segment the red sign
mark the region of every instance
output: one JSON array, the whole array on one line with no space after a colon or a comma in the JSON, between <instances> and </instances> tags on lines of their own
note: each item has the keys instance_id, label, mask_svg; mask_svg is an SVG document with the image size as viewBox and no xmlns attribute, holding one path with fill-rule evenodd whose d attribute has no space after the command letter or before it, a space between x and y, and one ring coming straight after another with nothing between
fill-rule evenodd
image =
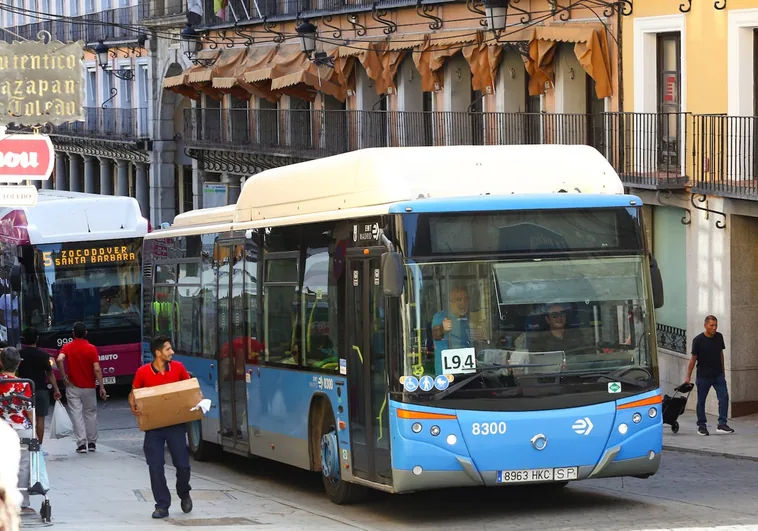
<instances>
[{"instance_id":1,"label":"red sign","mask_svg":"<svg viewBox=\"0 0 758 531\"><path fill-rule=\"evenodd\" d=\"M48 136L32 134L8 134L0 136L0 182L18 182L24 180L47 180L53 172L54 154L53 146Z\"/></svg>"},{"instance_id":2,"label":"red sign","mask_svg":"<svg viewBox=\"0 0 758 531\"><path fill-rule=\"evenodd\" d=\"M675 74L664 74L664 80L663 103L670 103L674 104L677 103L678 98L677 75Z\"/></svg>"}]
</instances>

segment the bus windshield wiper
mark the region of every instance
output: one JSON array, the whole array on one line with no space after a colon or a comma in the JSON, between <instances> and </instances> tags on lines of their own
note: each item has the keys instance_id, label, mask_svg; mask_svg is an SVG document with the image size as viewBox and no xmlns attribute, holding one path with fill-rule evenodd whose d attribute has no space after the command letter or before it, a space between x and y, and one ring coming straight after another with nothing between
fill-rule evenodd
<instances>
[{"instance_id":1,"label":"bus windshield wiper","mask_svg":"<svg viewBox=\"0 0 758 531\"><path fill-rule=\"evenodd\" d=\"M451 386L435 395L431 400L439 400L460 389L477 378L485 374L502 369L524 368L531 367L540 367L555 366L554 362L553 364L521 364L499 365L491 365Z\"/></svg>"},{"instance_id":2,"label":"bus windshield wiper","mask_svg":"<svg viewBox=\"0 0 758 531\"><path fill-rule=\"evenodd\" d=\"M647 382L638 378L628 378L617 373L621 372L625 372L630 369L639 369L644 371L649 374L647 370L642 367L636 366L628 366L624 367L618 368L612 372L600 372L596 370L580 371L567 371L549 376L575 376L581 378L593 378L604 379L608 382L612 382L615 381L637 387L644 388L648 386Z\"/></svg>"}]
</instances>

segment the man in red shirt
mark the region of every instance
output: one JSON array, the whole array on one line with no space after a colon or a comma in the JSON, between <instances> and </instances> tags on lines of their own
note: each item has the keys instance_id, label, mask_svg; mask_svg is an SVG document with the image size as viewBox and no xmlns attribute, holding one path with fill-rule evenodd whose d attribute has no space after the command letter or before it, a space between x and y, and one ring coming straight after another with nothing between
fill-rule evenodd
<instances>
[{"instance_id":1,"label":"man in red shirt","mask_svg":"<svg viewBox=\"0 0 758 531\"><path fill-rule=\"evenodd\" d=\"M77 440L77 453L96 452L97 430L97 398L95 392L96 381L101 399L105 400L106 394L97 349L86 338L87 333L86 326L81 322L76 322L73 328L73 340L62 348L57 359L57 364L66 388L66 396L69 408L74 434ZM66 363L68 367L68 373L66 369Z\"/></svg>"},{"instance_id":2,"label":"man in red shirt","mask_svg":"<svg viewBox=\"0 0 758 531\"><path fill-rule=\"evenodd\" d=\"M189 513L193 506L190 494L190 464L186 436L186 428L184 424L146 430L143 447L150 474L151 487L155 501L155 510L152 515L153 518L168 518L171 497L167 484L164 467L164 450L167 445L176 471L176 490L181 502L181 508L184 513ZM133 382L133 389L158 386L189 379L190 377L184 366L179 361L171 361L174 353L169 337L159 336L152 341L151 347L154 355L153 362L140 367L135 374ZM129 402L134 416L139 416L142 412L135 400L132 392L129 396Z\"/></svg>"}]
</instances>

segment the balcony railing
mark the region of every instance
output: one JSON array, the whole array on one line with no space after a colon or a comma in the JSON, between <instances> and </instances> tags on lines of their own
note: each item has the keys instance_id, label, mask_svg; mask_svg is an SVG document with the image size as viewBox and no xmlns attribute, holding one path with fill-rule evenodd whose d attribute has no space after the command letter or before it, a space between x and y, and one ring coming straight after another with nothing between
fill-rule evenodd
<instances>
[{"instance_id":1,"label":"balcony railing","mask_svg":"<svg viewBox=\"0 0 758 531\"><path fill-rule=\"evenodd\" d=\"M65 42L82 40L86 43L95 43L101 40L106 41L120 41L135 40L140 32L135 28L138 18L138 6L130 6L74 17L66 21L45 21L8 28L23 38L35 41L40 30L48 31L54 39ZM0 38L9 43L16 38L8 32L0 32Z\"/></svg>"},{"instance_id":2,"label":"balcony railing","mask_svg":"<svg viewBox=\"0 0 758 531\"><path fill-rule=\"evenodd\" d=\"M185 13L187 2L186 0L139 0L139 20L152 20L176 16Z\"/></svg>"},{"instance_id":3,"label":"balcony railing","mask_svg":"<svg viewBox=\"0 0 758 531\"><path fill-rule=\"evenodd\" d=\"M380 0L375 2L366 0L230 0L224 9L217 11L214 6L214 0L203 0L204 15L201 25L206 26L213 26L230 23L266 19L291 19L331 14L371 10L376 3L376 9L386 9L417 5L416 0ZM424 0L424 3L444 3L456 0L437 0L433 2ZM170 0L143 0L147 2L162 2Z\"/></svg>"},{"instance_id":4,"label":"balcony railing","mask_svg":"<svg viewBox=\"0 0 758 531\"><path fill-rule=\"evenodd\" d=\"M758 199L758 116L698 115L693 116L694 127L693 136L693 162L696 177L693 183L693 191L732 197Z\"/></svg>"},{"instance_id":5,"label":"balcony railing","mask_svg":"<svg viewBox=\"0 0 758 531\"><path fill-rule=\"evenodd\" d=\"M185 140L190 147L288 155L300 158L317 158L363 148L391 146L544 144L590 144L607 157L627 185L657 189L683 187L687 182L683 145L671 139L671 127L676 127L675 134L680 135L679 122L684 127L683 116L622 113L583 114L427 112L343 111L216 109L185 110Z\"/></svg>"},{"instance_id":6,"label":"balcony railing","mask_svg":"<svg viewBox=\"0 0 758 531\"><path fill-rule=\"evenodd\" d=\"M147 138L149 133L147 108L131 108L127 109L92 107L85 107L85 120L81 122L70 122L56 127L52 135L57 136L78 137L127 141L135 141Z\"/></svg>"}]
</instances>

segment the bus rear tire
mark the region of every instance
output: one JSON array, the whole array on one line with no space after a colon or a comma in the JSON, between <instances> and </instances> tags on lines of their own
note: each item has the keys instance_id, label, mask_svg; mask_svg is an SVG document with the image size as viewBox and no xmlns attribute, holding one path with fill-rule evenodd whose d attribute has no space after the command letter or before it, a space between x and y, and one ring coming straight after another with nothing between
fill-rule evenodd
<instances>
[{"instance_id":1,"label":"bus rear tire","mask_svg":"<svg viewBox=\"0 0 758 531\"><path fill-rule=\"evenodd\" d=\"M325 410L321 427L318 447L320 452L322 479L327 495L332 502L339 505L344 505L356 503L364 499L367 494L367 489L362 486L341 480L340 452L335 420L329 404L325 402L323 406Z\"/></svg>"},{"instance_id":2,"label":"bus rear tire","mask_svg":"<svg viewBox=\"0 0 758 531\"><path fill-rule=\"evenodd\" d=\"M188 444L190 453L196 461L202 462L212 460L217 453L218 449L216 445L202 439L202 427L200 419L187 424Z\"/></svg>"}]
</instances>

